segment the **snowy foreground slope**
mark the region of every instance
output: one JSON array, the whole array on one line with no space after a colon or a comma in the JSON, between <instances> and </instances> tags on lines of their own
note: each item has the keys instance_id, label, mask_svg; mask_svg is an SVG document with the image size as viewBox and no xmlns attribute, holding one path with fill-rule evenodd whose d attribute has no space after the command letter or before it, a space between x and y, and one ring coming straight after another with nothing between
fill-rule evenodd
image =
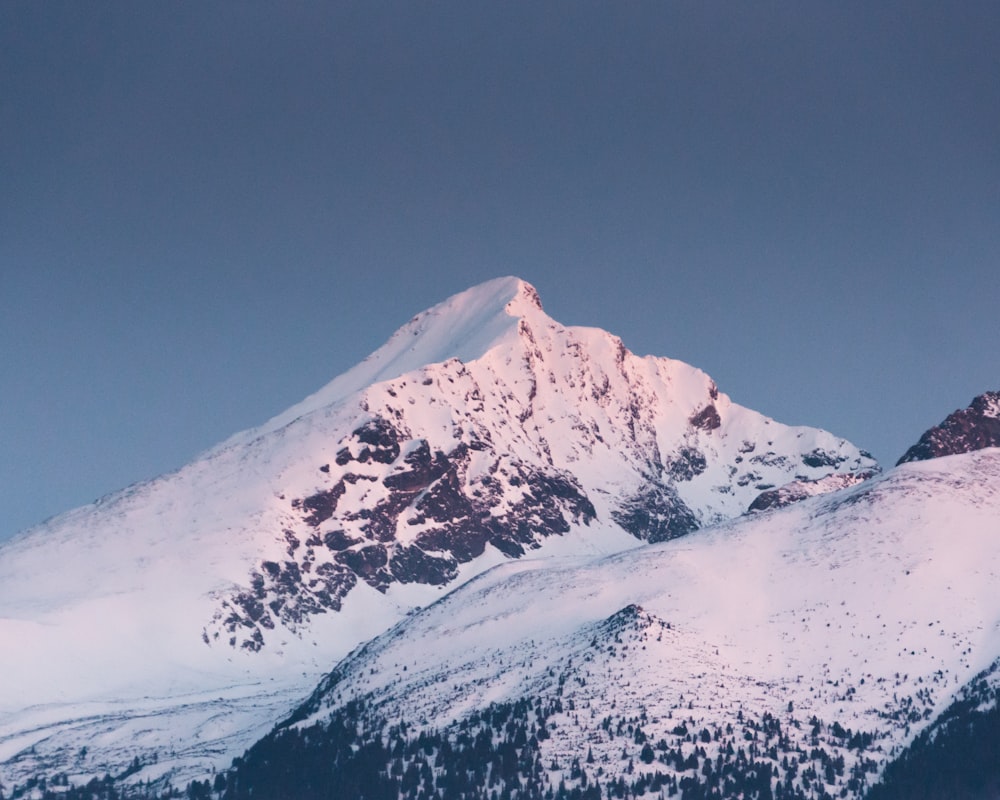
<instances>
[{"instance_id":1,"label":"snowy foreground slope","mask_svg":"<svg viewBox=\"0 0 1000 800\"><path fill-rule=\"evenodd\" d=\"M256 429L237 435L180 470L49 521L0 547L0 780L9 785L40 773L66 772L74 779L123 772L136 757L146 765L133 779L194 777L223 766L299 702L327 670L353 648L482 571L522 556L600 556L671 538L741 515L762 490L836 474L848 481L876 467L866 453L822 430L784 426L731 402L703 372L674 360L635 356L615 337L597 329L564 327L546 315L532 286L506 277L462 293L415 317L369 358L293 408Z\"/></svg>"},{"instance_id":2,"label":"snowy foreground slope","mask_svg":"<svg viewBox=\"0 0 1000 800\"><path fill-rule=\"evenodd\" d=\"M308 797L321 779L311 773L310 747L340 764L345 777L379 783L374 768L326 743L337 730L366 754L384 754L385 777L411 775L412 796L433 776L439 787L461 785L454 764L481 763L478 788L501 790L516 780L540 797L545 791L601 786L602 797L687 786L683 797L699 797L712 784L726 796L861 797L903 745L932 723L983 669L976 691L1000 684L995 668L1000 644L1000 448L903 465L860 486L726 524L688 537L600 558L522 561L501 566L477 578L368 643L342 662L287 724L256 746L229 785L234 797L270 797L282 779Z\"/></svg>"}]
</instances>

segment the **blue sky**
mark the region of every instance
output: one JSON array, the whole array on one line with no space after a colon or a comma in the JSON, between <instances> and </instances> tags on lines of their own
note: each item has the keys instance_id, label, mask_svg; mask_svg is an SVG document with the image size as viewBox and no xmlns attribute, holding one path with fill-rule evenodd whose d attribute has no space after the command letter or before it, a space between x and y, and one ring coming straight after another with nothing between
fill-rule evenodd
<instances>
[{"instance_id":1,"label":"blue sky","mask_svg":"<svg viewBox=\"0 0 1000 800\"><path fill-rule=\"evenodd\" d=\"M984 390L1000 388L1000 279L1000 7L995 3L436 2L292 3L35 3L18 0L0 5L0 537L110 491L174 468L237 430L261 423L358 361L419 310L484 279L514 273L536 284L548 312L563 323L600 326L620 335L633 351L680 358L706 370L733 399L783 421L827 427L891 463L928 427Z\"/></svg>"}]
</instances>

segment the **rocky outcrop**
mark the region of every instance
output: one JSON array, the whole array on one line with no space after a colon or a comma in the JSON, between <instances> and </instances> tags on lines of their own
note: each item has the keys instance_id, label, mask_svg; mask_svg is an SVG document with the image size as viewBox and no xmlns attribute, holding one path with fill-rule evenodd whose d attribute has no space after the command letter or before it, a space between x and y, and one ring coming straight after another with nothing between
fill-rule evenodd
<instances>
[{"instance_id":1,"label":"rocky outcrop","mask_svg":"<svg viewBox=\"0 0 1000 800\"><path fill-rule=\"evenodd\" d=\"M637 538L646 540L652 543L669 540L687 534L699 527L696 516L677 495L676 491L669 486L652 484L640 492L623 500L617 509L612 511L612 517L616 523Z\"/></svg>"},{"instance_id":2,"label":"rocky outcrop","mask_svg":"<svg viewBox=\"0 0 1000 800\"><path fill-rule=\"evenodd\" d=\"M992 391L976 397L967 408L954 411L940 424L927 430L920 438L898 461L897 465L914 461L925 460L987 448L1000 446L1000 392Z\"/></svg>"},{"instance_id":3,"label":"rocky outcrop","mask_svg":"<svg viewBox=\"0 0 1000 800\"><path fill-rule=\"evenodd\" d=\"M392 583L446 584L456 578L459 565L482 556L489 544L510 558L520 557L546 537L568 533L571 523L587 525L596 517L594 507L573 475L551 468L542 468L486 452L484 443L472 432L447 453L431 449L426 439L404 440L404 434L388 420L377 416L356 429L339 448L335 468L325 464L318 469L333 484L309 496L288 501L303 536L286 529L287 560L265 561L250 576L250 587L223 601L212 638L226 638L231 646L258 651L264 644L263 632L279 623L294 631L314 614L339 611L347 594L361 581L384 593ZM628 529L640 538L671 538L659 520L644 524L636 517ZM687 528L674 521L674 536L697 525L683 504ZM475 470L471 470L475 453L479 455ZM655 514L661 507L649 500ZM350 494L352 502L340 502Z\"/></svg>"},{"instance_id":4,"label":"rocky outcrop","mask_svg":"<svg viewBox=\"0 0 1000 800\"><path fill-rule=\"evenodd\" d=\"M816 480L799 480L791 482L780 487L767 490L758 495L748 508L749 513L760 512L785 507L810 497L844 489L879 475L879 470L867 470L862 472L830 475Z\"/></svg>"}]
</instances>

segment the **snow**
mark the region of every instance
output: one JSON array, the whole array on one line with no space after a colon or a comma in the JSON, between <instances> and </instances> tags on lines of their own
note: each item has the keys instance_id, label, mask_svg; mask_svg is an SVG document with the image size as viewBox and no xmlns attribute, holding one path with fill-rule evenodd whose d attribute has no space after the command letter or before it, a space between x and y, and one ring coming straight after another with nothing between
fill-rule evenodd
<instances>
[{"instance_id":1,"label":"snow","mask_svg":"<svg viewBox=\"0 0 1000 800\"><path fill-rule=\"evenodd\" d=\"M458 294L418 315L400 329L381 347L359 364L336 378L317 392L259 427L232 437L219 447L223 448L245 443L279 429L308 414L334 405L371 385L388 381L418 370L425 365L446 362L450 357L468 362L516 335L518 314L533 312L537 295L531 286L517 277L503 277L484 283Z\"/></svg>"},{"instance_id":2,"label":"snow","mask_svg":"<svg viewBox=\"0 0 1000 800\"><path fill-rule=\"evenodd\" d=\"M561 717L551 739L542 743L542 762L567 762L590 747L610 777L625 770L621 741L602 737L597 724L613 707L616 717L649 716L645 731L652 740L667 735L679 718L692 718L694 729L724 727L740 710L759 719L766 711L782 721L793 741L808 748L810 738L790 724L793 717L873 733L877 743L869 755L882 763L947 707L957 690L1000 656L1000 600L994 591L1000 574L1000 448L900 467L873 481L774 512L725 524L691 537L598 558L547 559L509 563L477 577L342 663L324 702L301 725L326 717L350 698L370 696L379 715L441 730L488 702L558 696L577 711ZM633 603L639 605L658 634L628 641L619 658L594 647L602 622ZM830 737L823 745L852 759L859 757Z\"/></svg>"},{"instance_id":3,"label":"snow","mask_svg":"<svg viewBox=\"0 0 1000 800\"><path fill-rule=\"evenodd\" d=\"M222 602L248 587L251 573L264 561L290 560L283 530L307 534L291 500L310 496L344 473L335 459L349 433L377 414L393 421L407 436L400 459L421 440L446 453L476 434L491 450L474 452L470 482L496 466L500 476L522 464L557 475L572 474L596 509L596 519L559 536L539 537L531 559L513 563L491 546L481 558L461 565L449 588L468 581L475 602L463 615L500 601L473 593L488 585L504 598L499 576L547 574L551 557L557 587L588 586L592 592L568 609L554 597L530 610L511 608L512 621L545 611L546 635L566 635L635 589L671 586L693 606L702 594L738 586L735 575L688 569L699 577L685 589L684 549L648 549L651 564L674 552L673 576L635 582L627 570L610 583L577 560L647 550L611 520L618 502L664 476L682 447L704 454L706 470L675 488L704 524L739 516L764 485L824 476L831 468L807 468L800 458L818 447L842 460L835 470L854 471L873 466L853 445L822 430L786 427L732 402L702 371L676 360L632 355L613 335L596 329L564 327L544 314L533 288L517 278L501 278L464 292L415 317L368 359L265 425L236 435L177 472L132 487L52 520L0 547L0 780L14 783L89 746L87 759L69 759L80 774L103 775L169 745L154 769L182 781L220 767L312 690L321 676L354 648L446 594L444 587L394 583L382 594L360 580L338 613L319 613L295 630L279 625L267 633L260 653L233 649L217 633ZM342 501L349 508L369 507L387 495L382 480L403 462L350 466L368 479L348 485ZM730 613L751 620L771 601L754 584L740 603L706 607L703 624L724 640L709 622ZM715 406L721 425L709 431L692 427L689 419L709 405ZM507 482L494 513L522 500L528 488ZM766 551L755 545L720 563L760 563ZM511 634L495 631L472 652L492 653ZM454 652L451 640L432 645L433 651ZM723 534L704 532L706 542Z\"/></svg>"}]
</instances>

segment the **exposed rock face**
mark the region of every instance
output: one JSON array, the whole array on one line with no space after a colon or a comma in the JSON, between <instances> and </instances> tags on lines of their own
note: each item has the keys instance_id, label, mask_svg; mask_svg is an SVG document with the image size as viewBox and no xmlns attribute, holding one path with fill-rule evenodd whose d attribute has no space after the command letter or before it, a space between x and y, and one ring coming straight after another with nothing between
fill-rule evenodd
<instances>
[{"instance_id":1,"label":"exposed rock face","mask_svg":"<svg viewBox=\"0 0 1000 800\"><path fill-rule=\"evenodd\" d=\"M985 448L1000 446L1000 392L993 391L977 396L967 408L958 410L949 415L942 423L926 431L915 445L909 448L896 464L900 464L968 452Z\"/></svg>"},{"instance_id":2,"label":"exposed rock face","mask_svg":"<svg viewBox=\"0 0 1000 800\"><path fill-rule=\"evenodd\" d=\"M648 486L635 495L622 501L618 508L611 512L612 519L624 529L638 538L653 542L659 542L679 537L698 528L698 521L694 514L680 499L672 488L661 484Z\"/></svg>"},{"instance_id":3,"label":"exposed rock face","mask_svg":"<svg viewBox=\"0 0 1000 800\"><path fill-rule=\"evenodd\" d=\"M709 404L703 409L695 414L689 419L692 426L706 431L710 431L720 427L721 423L720 417L714 405Z\"/></svg>"},{"instance_id":4,"label":"exposed rock face","mask_svg":"<svg viewBox=\"0 0 1000 800\"><path fill-rule=\"evenodd\" d=\"M448 453L431 449L427 439L404 440L405 434L383 417L375 417L356 429L340 446L335 468L318 468L333 484L305 498L290 500L291 511L297 513L304 538L286 529L287 561L265 561L251 575L250 588L224 600L216 621L228 633L230 645L258 651L264 644L262 629L273 629L277 621L293 631L313 614L339 610L346 595L362 580L382 593L394 582L444 585L456 578L459 565L482 556L488 544L510 557L520 557L547 536L567 534L571 523L588 525L595 517L595 510L574 476L551 467L541 468L492 454L475 434L465 435ZM668 538L663 526L634 521L629 530L639 538ZM675 536L697 526L690 512L677 500L687 520L686 528L675 525ZM341 503L345 495L359 496L361 502Z\"/></svg>"}]
</instances>

